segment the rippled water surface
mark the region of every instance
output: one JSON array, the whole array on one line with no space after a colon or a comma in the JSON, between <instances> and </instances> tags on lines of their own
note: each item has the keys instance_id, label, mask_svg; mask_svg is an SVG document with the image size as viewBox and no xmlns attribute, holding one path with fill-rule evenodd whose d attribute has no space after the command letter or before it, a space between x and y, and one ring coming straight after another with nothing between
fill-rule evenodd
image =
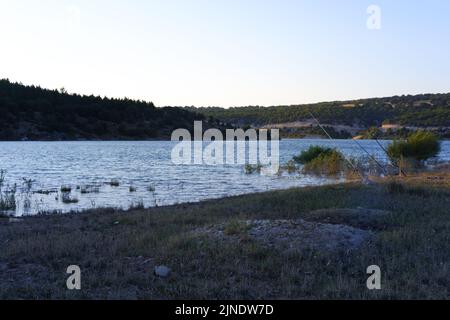
<instances>
[{"instance_id":1,"label":"rippled water surface","mask_svg":"<svg viewBox=\"0 0 450 320\"><path fill-rule=\"evenodd\" d=\"M174 165L170 158L173 142L0 142L0 169L7 170L6 183L10 185L17 184L18 190L16 215L27 215L54 210L65 212L100 207L112 207L127 208L134 205L142 204L147 207L174 204L277 189L282 189L298 186L317 185L332 182L322 178L306 176L291 176L285 175L272 177L257 175L245 175L243 165L208 166L204 165ZM353 141L347 140L333 141L321 140L282 140L280 144L281 164L286 162L303 150L314 144L336 147L348 155L356 156L363 155L364 151ZM362 146L369 152L381 160L385 160L383 152L375 141L361 141ZM62 186L71 187L70 199L77 199L78 203L64 203L60 191ZM450 142L443 142L443 149L439 157L443 160L450 160ZM32 189L27 193L23 178L33 180ZM115 188L107 183L116 180L121 184ZM130 193L130 185L137 190ZM384 146L389 142L383 141ZM38 193L42 191L47 194Z\"/></svg>"}]
</instances>

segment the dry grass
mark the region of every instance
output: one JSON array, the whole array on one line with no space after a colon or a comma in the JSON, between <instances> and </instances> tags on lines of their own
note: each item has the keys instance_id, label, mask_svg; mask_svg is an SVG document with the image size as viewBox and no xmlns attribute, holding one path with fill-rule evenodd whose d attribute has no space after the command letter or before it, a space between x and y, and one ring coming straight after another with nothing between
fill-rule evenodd
<instances>
[{"instance_id":1,"label":"dry grass","mask_svg":"<svg viewBox=\"0 0 450 320\"><path fill-rule=\"evenodd\" d=\"M445 185L419 186L404 180L406 192L391 192L387 182L369 186L353 184L287 190L177 206L123 212L111 209L97 210L80 214L34 217L12 224L0 218L0 298L49 299L116 299L204 299L208 298L239 299L281 298L298 299L377 299L381 298L396 299L444 299L450 296L450 210L450 189ZM242 241L238 243L217 240L193 231L219 224L227 225L232 232L243 233L243 226L234 221L263 220L297 219L345 225L373 232L376 238L356 250L323 251L310 248L287 254L257 241ZM66 268L74 263L82 268L82 290L77 292L65 290ZM380 265L383 274L381 291L369 291L366 287L366 268L374 264ZM167 265L174 271L169 279L157 279L152 273L155 265ZM390 214L355 214L360 207L385 211Z\"/></svg>"}]
</instances>

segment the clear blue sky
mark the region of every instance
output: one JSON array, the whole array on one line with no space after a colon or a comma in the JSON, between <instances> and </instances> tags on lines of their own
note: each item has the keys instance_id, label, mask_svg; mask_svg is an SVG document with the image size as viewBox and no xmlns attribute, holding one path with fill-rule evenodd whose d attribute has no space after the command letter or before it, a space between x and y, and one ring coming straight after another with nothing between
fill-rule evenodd
<instances>
[{"instance_id":1,"label":"clear blue sky","mask_svg":"<svg viewBox=\"0 0 450 320\"><path fill-rule=\"evenodd\" d=\"M0 0L0 77L50 88L66 87L69 92L134 98L152 101L158 106L171 105L221 106L294 104L311 102L403 94L450 92L450 1L440 0L327 0L272 0L121 0ZM365 24L369 16L366 11L370 4L379 5L381 12L381 30L369 30Z\"/></svg>"}]
</instances>

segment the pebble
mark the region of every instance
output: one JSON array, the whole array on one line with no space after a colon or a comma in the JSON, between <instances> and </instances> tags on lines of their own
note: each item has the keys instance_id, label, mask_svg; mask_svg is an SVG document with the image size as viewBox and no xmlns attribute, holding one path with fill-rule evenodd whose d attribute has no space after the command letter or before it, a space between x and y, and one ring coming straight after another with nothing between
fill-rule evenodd
<instances>
[{"instance_id":1,"label":"pebble","mask_svg":"<svg viewBox=\"0 0 450 320\"><path fill-rule=\"evenodd\" d=\"M171 270L171 269L166 266L157 266L156 268L155 266L154 274L157 276L162 278L166 278L170 276Z\"/></svg>"}]
</instances>

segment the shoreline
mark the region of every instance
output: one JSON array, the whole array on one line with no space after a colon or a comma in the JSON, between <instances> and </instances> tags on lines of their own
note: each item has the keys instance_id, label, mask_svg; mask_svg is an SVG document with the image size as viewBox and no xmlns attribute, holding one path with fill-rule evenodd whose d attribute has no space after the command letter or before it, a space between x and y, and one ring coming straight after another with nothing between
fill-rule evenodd
<instances>
[{"instance_id":1,"label":"shoreline","mask_svg":"<svg viewBox=\"0 0 450 320\"><path fill-rule=\"evenodd\" d=\"M119 139L103 140L105 139L93 140L87 140L83 139L77 140L0 140L0 143L5 142L9 143L22 142L168 142L173 141L169 138L165 139L156 138L154 139L138 139L134 140L124 139L123 140ZM354 140L363 141L392 141L396 138L387 139L389 138L371 139L357 139L353 138L341 139L337 138L332 140L326 137L314 137L310 137L296 138L281 138L280 141L285 140L316 140L339 141L350 141ZM450 139L441 139L438 141L446 142L450 141ZM400 137L396 139L401 139ZM227 139L223 141L228 141Z\"/></svg>"},{"instance_id":2,"label":"shoreline","mask_svg":"<svg viewBox=\"0 0 450 320\"><path fill-rule=\"evenodd\" d=\"M150 211L165 210L184 208L188 206L198 206L214 204L218 202L238 200L250 197L264 196L273 193L306 190L311 191L315 189L319 189L329 187L344 187L354 185L359 185L363 186L361 179L355 178L348 178L343 181L338 179L334 182L318 185L300 186L296 186L288 188L248 193L237 195L206 199L198 201L148 207L144 208L138 205L125 209L117 207L101 207L86 209L67 211L69 212L61 212L56 210L38 213L33 215L17 216L0 215L0 220L9 218L21 220L32 219L44 217L61 217L73 215L88 215L98 211L113 212L124 214L138 210ZM385 184L391 182L398 183L419 184L423 184L426 179L432 184L448 181L446 186L450 188L450 172L433 171L414 174L408 177L392 176L381 177L373 176L369 176L370 184Z\"/></svg>"},{"instance_id":3,"label":"shoreline","mask_svg":"<svg viewBox=\"0 0 450 320\"><path fill-rule=\"evenodd\" d=\"M450 173L384 181L369 186L353 182L324 186L300 188L239 196L190 204L125 211L110 209L97 209L80 214L54 215L26 218L19 222L10 223L0 220L0 243L4 244L0 254L0 298L17 299L310 299L440 299L448 297L448 282L450 270L441 266L450 265L448 254ZM384 272L383 291L370 291L365 287L367 265L379 265ZM82 271L82 291L65 290L66 268L71 265L79 265ZM155 271L158 266L167 266L171 272L167 277L157 276Z\"/></svg>"},{"instance_id":4,"label":"shoreline","mask_svg":"<svg viewBox=\"0 0 450 320\"><path fill-rule=\"evenodd\" d=\"M75 210L64 212L57 210L51 210L29 215L17 216L5 214L3 216L0 212L0 223L2 218L5 219L11 218L21 220L44 217L62 217L66 215L83 215L98 211L111 211L125 213L140 210L149 210L166 209L197 205L202 204L207 204L216 202L242 198L249 196L255 196L267 194L274 192L279 192L299 189L316 188L331 186L336 186L357 183L360 181L356 179L348 179L345 181L339 181L339 179L335 178L336 182L327 183L318 185L300 186L256 192L246 193L222 197L212 198L190 202L182 202L174 204L145 207L144 208L140 205L131 206L130 208L126 209L118 207L100 207L87 209Z\"/></svg>"},{"instance_id":5,"label":"shoreline","mask_svg":"<svg viewBox=\"0 0 450 320\"><path fill-rule=\"evenodd\" d=\"M290 186L289 187L260 191L254 191L247 193L238 194L219 197L213 196L196 201L178 202L170 204L161 204L153 206L146 206L141 202L135 204L131 204L128 208L117 206L100 206L84 208L75 208L66 210L62 209L54 209L44 210L34 213L30 213L22 215L16 215L17 211L11 210L0 211L0 219L11 219L16 222L20 220L31 218L51 216L79 215L94 212L98 210L121 212L124 213L136 210L151 210L163 208L176 208L180 206L189 206L201 204L206 204L234 199L267 194L292 190L312 189L330 186L341 186L362 183L361 178L349 176L345 178L340 178L329 176L327 182L314 185ZM368 184L373 184L386 183L389 181L404 182L406 181L410 182L416 180L423 181L427 177L430 179L446 179L450 181L450 173L448 163L445 162L446 165L441 167L437 164L426 171L412 173L407 177L401 177L393 175L383 176L368 175ZM58 194L59 190L55 189L54 193ZM31 192L34 194L39 194L39 192ZM79 199L76 194L74 199Z\"/></svg>"},{"instance_id":6,"label":"shoreline","mask_svg":"<svg viewBox=\"0 0 450 320\"><path fill-rule=\"evenodd\" d=\"M128 209L124 209L116 207L100 207L88 209L74 210L66 212L60 212L56 210L44 212L36 214L21 216L16 216L0 215L0 220L9 218L22 220L39 218L44 217L63 217L67 215L87 215L97 211L115 212L124 214L138 210L145 210L150 211L160 209L176 209L180 207L214 204L215 202L228 201L244 198L250 196L259 196L275 192L280 192L292 190L296 190L326 187L327 186L344 186L347 184L354 184L360 182L357 180L347 180L347 181L311 186L299 186L282 189L248 193L237 195L214 198L207 199L194 202L187 202L168 205L163 205L151 207L143 208L140 206L132 206Z\"/></svg>"}]
</instances>

